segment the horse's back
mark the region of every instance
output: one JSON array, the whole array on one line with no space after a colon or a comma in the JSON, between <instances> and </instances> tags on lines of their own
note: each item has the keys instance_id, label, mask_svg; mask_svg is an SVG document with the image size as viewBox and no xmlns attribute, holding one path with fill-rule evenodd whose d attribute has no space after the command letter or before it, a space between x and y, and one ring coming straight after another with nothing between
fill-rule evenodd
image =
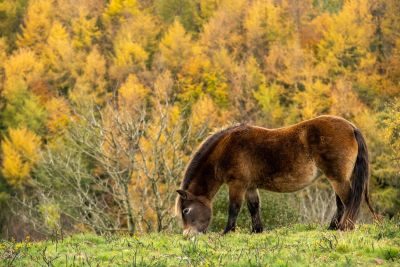
<instances>
[{"instance_id":1,"label":"horse's back","mask_svg":"<svg viewBox=\"0 0 400 267\"><path fill-rule=\"evenodd\" d=\"M340 177L347 173L349 168L353 167L358 145L354 141L354 126L349 122L339 117L331 116L321 116L291 126L275 129L269 129L248 125L243 126L228 134L222 143L218 154L218 169L225 182L231 182L237 180L249 186L259 187L278 192L287 192L299 190L312 182L316 175L318 168L324 171L330 177ZM337 166L343 164L347 166Z\"/></svg>"}]
</instances>

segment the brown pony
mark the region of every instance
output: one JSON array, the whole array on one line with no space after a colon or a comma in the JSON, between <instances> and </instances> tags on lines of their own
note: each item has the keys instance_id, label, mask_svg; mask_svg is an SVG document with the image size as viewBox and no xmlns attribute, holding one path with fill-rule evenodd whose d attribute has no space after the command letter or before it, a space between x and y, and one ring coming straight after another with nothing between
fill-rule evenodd
<instances>
[{"instance_id":1,"label":"brown pony","mask_svg":"<svg viewBox=\"0 0 400 267\"><path fill-rule=\"evenodd\" d=\"M233 126L213 134L202 143L188 164L177 200L177 211L183 220L184 234L205 232L211 220L212 212L212 200L222 184L227 183L229 190L229 217L224 233L234 230L238 214L245 198L251 215L253 232L262 232L263 228L260 216L260 202L258 192L258 188L264 189L276 192L293 192L301 189L311 184L316 178L318 168L325 174L336 194L337 211L330 224L329 229L353 229L359 211L363 195L370 210L375 214L369 202L368 193L369 166L367 146L361 132L353 124L342 118L333 116L321 116L291 126L275 129L269 129L243 124Z\"/></svg>"}]
</instances>

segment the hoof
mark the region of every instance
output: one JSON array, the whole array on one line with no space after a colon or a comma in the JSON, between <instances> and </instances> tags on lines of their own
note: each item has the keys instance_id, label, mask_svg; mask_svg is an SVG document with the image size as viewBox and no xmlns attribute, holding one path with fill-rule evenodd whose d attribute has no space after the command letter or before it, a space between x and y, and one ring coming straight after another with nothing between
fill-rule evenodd
<instances>
[{"instance_id":1,"label":"hoof","mask_svg":"<svg viewBox=\"0 0 400 267\"><path fill-rule=\"evenodd\" d=\"M338 230L343 231L347 231L354 230L355 226L355 224L351 222L347 221L348 222L340 223L338 226Z\"/></svg>"},{"instance_id":2,"label":"hoof","mask_svg":"<svg viewBox=\"0 0 400 267\"><path fill-rule=\"evenodd\" d=\"M251 232L254 233L262 233L263 231L263 227L261 226L255 226L257 227L253 227Z\"/></svg>"},{"instance_id":3,"label":"hoof","mask_svg":"<svg viewBox=\"0 0 400 267\"><path fill-rule=\"evenodd\" d=\"M229 233L230 232L235 232L235 227L231 228L225 228L225 229L222 234L223 235L225 235Z\"/></svg>"},{"instance_id":4,"label":"hoof","mask_svg":"<svg viewBox=\"0 0 400 267\"><path fill-rule=\"evenodd\" d=\"M339 228L338 223L336 222L332 222L327 229L328 230L338 230Z\"/></svg>"}]
</instances>

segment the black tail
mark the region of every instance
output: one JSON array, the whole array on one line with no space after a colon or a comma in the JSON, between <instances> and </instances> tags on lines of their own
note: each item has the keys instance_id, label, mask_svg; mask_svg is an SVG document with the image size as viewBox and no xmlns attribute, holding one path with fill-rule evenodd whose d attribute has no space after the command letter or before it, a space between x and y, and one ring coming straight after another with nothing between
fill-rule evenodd
<instances>
[{"instance_id":1,"label":"black tail","mask_svg":"<svg viewBox=\"0 0 400 267\"><path fill-rule=\"evenodd\" d=\"M364 138L359 129L355 128L354 133L358 146L358 153L355 165L353 171L351 179L351 191L345 213L342 219L342 223L346 224L347 222L354 223L358 215L360 208L363 196L364 195L365 200L371 212L374 216L376 218L375 212L370 203L368 192L369 192L369 164L368 151L366 143Z\"/></svg>"}]
</instances>

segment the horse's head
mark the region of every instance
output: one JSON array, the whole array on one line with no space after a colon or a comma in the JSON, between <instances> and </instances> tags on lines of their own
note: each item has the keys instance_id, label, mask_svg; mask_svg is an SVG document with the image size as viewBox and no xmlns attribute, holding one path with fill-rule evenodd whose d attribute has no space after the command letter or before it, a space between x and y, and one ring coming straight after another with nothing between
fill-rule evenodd
<instances>
[{"instance_id":1,"label":"horse's head","mask_svg":"<svg viewBox=\"0 0 400 267\"><path fill-rule=\"evenodd\" d=\"M177 199L177 214L182 218L183 226L183 234L188 235L201 233L205 233L210 223L211 219L212 212L211 205L210 201L200 196L196 196L189 192L184 190L177 190L179 195Z\"/></svg>"}]
</instances>

